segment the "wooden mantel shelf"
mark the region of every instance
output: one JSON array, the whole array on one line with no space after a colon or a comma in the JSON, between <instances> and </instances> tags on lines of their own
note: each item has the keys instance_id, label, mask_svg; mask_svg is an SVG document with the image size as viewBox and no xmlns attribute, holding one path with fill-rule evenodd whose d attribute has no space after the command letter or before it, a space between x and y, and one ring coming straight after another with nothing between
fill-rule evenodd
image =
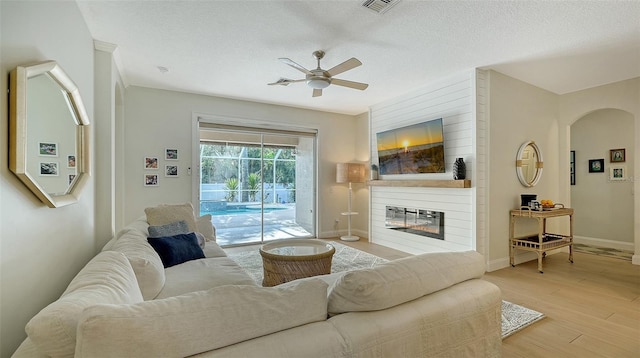
<instances>
[{"instance_id":1,"label":"wooden mantel shelf","mask_svg":"<svg viewBox=\"0 0 640 358\"><path fill-rule=\"evenodd\" d=\"M464 180L373 180L367 181L367 185L372 186L399 187L425 187L448 188L471 188L471 180L466 179Z\"/></svg>"}]
</instances>

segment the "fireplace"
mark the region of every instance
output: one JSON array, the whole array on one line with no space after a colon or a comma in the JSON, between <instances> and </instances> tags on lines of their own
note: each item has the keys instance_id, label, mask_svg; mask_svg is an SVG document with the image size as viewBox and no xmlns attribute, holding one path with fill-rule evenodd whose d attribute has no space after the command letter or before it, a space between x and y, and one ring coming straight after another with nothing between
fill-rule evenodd
<instances>
[{"instance_id":1,"label":"fireplace","mask_svg":"<svg viewBox=\"0 0 640 358\"><path fill-rule=\"evenodd\" d=\"M444 212L412 208L407 208L391 206L386 206L385 228L386 228L429 237L441 240L444 240Z\"/></svg>"}]
</instances>

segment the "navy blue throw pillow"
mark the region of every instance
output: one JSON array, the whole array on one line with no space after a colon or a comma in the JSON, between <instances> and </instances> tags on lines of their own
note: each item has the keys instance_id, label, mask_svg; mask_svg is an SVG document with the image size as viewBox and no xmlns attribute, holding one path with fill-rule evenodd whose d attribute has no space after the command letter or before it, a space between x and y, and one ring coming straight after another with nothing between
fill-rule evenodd
<instances>
[{"instance_id":1,"label":"navy blue throw pillow","mask_svg":"<svg viewBox=\"0 0 640 358\"><path fill-rule=\"evenodd\" d=\"M199 246L196 234L192 232L187 234L181 234L167 237L153 238L148 238L148 241L158 254L165 268L180 264L187 261L205 258L202 248Z\"/></svg>"}]
</instances>

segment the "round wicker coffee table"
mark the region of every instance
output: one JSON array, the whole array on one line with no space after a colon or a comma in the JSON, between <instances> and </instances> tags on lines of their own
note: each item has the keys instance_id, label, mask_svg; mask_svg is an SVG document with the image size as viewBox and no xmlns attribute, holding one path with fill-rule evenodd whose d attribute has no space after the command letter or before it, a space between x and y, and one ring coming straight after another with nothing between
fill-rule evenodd
<instances>
[{"instance_id":1,"label":"round wicker coffee table","mask_svg":"<svg viewBox=\"0 0 640 358\"><path fill-rule=\"evenodd\" d=\"M331 273L331 263L335 248L331 245L323 241L315 239L293 239L271 242L262 246L259 251L263 261L263 286L268 287L277 285L297 279Z\"/></svg>"}]
</instances>

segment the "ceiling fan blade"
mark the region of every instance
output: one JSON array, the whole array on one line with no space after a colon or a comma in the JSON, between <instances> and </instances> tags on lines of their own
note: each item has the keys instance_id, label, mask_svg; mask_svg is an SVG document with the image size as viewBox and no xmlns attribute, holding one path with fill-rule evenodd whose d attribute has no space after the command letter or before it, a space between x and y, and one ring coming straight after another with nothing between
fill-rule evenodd
<instances>
[{"instance_id":1,"label":"ceiling fan blade","mask_svg":"<svg viewBox=\"0 0 640 358\"><path fill-rule=\"evenodd\" d=\"M366 89L368 86L368 84L339 79L332 78L331 80L331 84L335 84L336 85L355 89L362 90Z\"/></svg>"},{"instance_id":2,"label":"ceiling fan blade","mask_svg":"<svg viewBox=\"0 0 640 358\"><path fill-rule=\"evenodd\" d=\"M352 59L347 60L342 63L335 66L327 71L331 76L334 76L354 68L359 66L363 64L356 58L350 58Z\"/></svg>"},{"instance_id":3,"label":"ceiling fan blade","mask_svg":"<svg viewBox=\"0 0 640 358\"><path fill-rule=\"evenodd\" d=\"M312 74L309 70L300 65L292 60L288 58L279 58L279 60L288 65L306 74Z\"/></svg>"},{"instance_id":4,"label":"ceiling fan blade","mask_svg":"<svg viewBox=\"0 0 640 358\"><path fill-rule=\"evenodd\" d=\"M313 92L312 97L317 97L322 96L322 89L314 89Z\"/></svg>"},{"instance_id":5,"label":"ceiling fan blade","mask_svg":"<svg viewBox=\"0 0 640 358\"><path fill-rule=\"evenodd\" d=\"M268 85L278 85L287 86L292 83L301 82L306 80L304 79L294 80L283 78L281 78L277 81L272 83L268 83Z\"/></svg>"}]
</instances>

